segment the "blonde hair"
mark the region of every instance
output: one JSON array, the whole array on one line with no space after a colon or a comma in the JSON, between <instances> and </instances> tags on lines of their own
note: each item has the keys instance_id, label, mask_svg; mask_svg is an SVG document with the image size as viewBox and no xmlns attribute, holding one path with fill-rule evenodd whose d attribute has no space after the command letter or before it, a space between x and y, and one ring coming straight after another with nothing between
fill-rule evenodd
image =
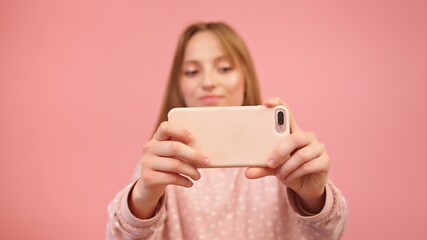
<instances>
[{"instance_id":1,"label":"blonde hair","mask_svg":"<svg viewBox=\"0 0 427 240\"><path fill-rule=\"evenodd\" d=\"M222 45L226 54L230 55L232 59L242 70L245 81L245 93L243 105L256 105L261 104L261 97L258 80L256 74L253 62L249 52L242 38L228 25L222 22L209 22L207 23L199 22L190 25L184 29L179 38L174 57L161 109L155 129L159 126L161 122L166 121L169 110L176 107L186 107L179 85L179 81L182 74L182 67L186 45L193 35L202 31L209 31L215 35Z\"/></svg>"}]
</instances>

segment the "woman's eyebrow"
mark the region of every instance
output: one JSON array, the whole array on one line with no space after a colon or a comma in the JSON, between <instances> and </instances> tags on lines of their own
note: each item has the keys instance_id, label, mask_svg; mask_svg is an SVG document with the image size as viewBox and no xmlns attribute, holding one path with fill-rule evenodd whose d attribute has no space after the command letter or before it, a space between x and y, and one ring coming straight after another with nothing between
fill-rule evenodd
<instances>
[{"instance_id":1,"label":"woman's eyebrow","mask_svg":"<svg viewBox=\"0 0 427 240\"><path fill-rule=\"evenodd\" d=\"M196 60L188 59L190 60L185 60L184 59L183 64L200 64L200 62Z\"/></svg>"},{"instance_id":2,"label":"woman's eyebrow","mask_svg":"<svg viewBox=\"0 0 427 240\"><path fill-rule=\"evenodd\" d=\"M215 63L216 61L216 63L224 60L231 61L231 57L228 55L223 55L216 57L214 61Z\"/></svg>"},{"instance_id":3,"label":"woman's eyebrow","mask_svg":"<svg viewBox=\"0 0 427 240\"><path fill-rule=\"evenodd\" d=\"M232 60L230 56L231 55L225 54L227 55L221 55L213 58L212 60L216 65L219 62L224 60L229 61L231 62ZM200 64L201 62L201 61L197 59L193 59L189 58L191 59L185 59L183 60L183 64Z\"/></svg>"}]
</instances>

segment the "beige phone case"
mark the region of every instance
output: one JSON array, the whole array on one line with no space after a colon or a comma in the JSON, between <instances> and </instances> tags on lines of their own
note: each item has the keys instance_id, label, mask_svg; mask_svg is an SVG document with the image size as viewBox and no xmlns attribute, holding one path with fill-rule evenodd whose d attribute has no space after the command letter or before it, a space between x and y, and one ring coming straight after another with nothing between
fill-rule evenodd
<instances>
[{"instance_id":1,"label":"beige phone case","mask_svg":"<svg viewBox=\"0 0 427 240\"><path fill-rule=\"evenodd\" d=\"M207 107L183 108L174 108L168 114L168 120L172 123L178 124L185 128L193 135L194 139L189 145L208 157L209 161L209 167L236 167L259 166L266 166L270 156L275 148L284 136L290 132L289 125L289 113L287 108L283 106L278 106L274 108L270 108L260 105L258 106ZM279 112L283 112L283 122L278 123L280 117L278 116Z\"/></svg>"}]
</instances>

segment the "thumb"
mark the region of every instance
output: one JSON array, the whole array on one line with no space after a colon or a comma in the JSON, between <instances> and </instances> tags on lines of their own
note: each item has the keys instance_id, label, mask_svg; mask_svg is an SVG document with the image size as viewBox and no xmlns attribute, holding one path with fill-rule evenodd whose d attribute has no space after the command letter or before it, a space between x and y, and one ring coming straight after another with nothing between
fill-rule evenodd
<instances>
[{"instance_id":1,"label":"thumb","mask_svg":"<svg viewBox=\"0 0 427 240\"><path fill-rule=\"evenodd\" d=\"M249 179L255 179L271 175L275 175L275 169L273 169L266 167L265 168L261 167L249 167L245 172L245 176Z\"/></svg>"}]
</instances>

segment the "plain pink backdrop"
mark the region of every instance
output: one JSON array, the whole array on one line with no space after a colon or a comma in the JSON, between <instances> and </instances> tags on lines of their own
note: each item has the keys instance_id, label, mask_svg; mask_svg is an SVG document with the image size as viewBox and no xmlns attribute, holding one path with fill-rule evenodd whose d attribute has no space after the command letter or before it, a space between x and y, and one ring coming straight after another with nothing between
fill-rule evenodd
<instances>
[{"instance_id":1,"label":"plain pink backdrop","mask_svg":"<svg viewBox=\"0 0 427 240\"><path fill-rule=\"evenodd\" d=\"M150 135L157 115L178 34L185 25L196 20L223 20L234 26L247 42L257 67L264 97L280 96L290 105L301 128L315 132L327 146L332 162L330 177L343 192L349 204L349 219L344 239L427 239L426 224L426 179L427 91L427 4L423 1L337 1L175 1L2 1L0 6L0 239L103 239L107 220L107 205L117 192L128 183L141 152L141 148Z\"/></svg>"}]
</instances>

